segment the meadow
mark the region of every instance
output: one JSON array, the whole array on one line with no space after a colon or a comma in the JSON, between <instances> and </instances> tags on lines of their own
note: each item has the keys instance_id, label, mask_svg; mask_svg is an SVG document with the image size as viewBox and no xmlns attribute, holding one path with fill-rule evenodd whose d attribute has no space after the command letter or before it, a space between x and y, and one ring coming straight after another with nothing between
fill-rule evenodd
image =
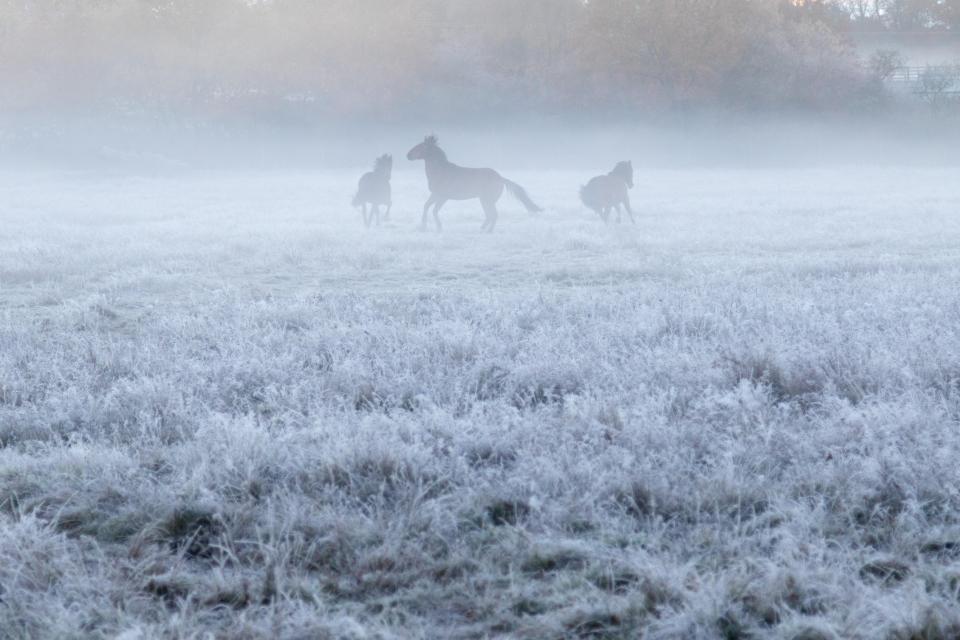
<instances>
[{"instance_id":1,"label":"meadow","mask_svg":"<svg viewBox=\"0 0 960 640\"><path fill-rule=\"evenodd\" d=\"M779 638L795 640L956 638L960 633L960 197L955 168L840 166L823 168L639 170L633 195L638 225L604 225L580 206L576 194L591 172L509 172L547 211L532 216L505 195L496 233L480 234L480 208L470 203L446 207L444 233L416 231L426 187L422 173L405 167L394 175L395 205L391 221L368 231L349 205L358 171L3 172L0 178L0 638L525 638Z\"/></svg>"}]
</instances>

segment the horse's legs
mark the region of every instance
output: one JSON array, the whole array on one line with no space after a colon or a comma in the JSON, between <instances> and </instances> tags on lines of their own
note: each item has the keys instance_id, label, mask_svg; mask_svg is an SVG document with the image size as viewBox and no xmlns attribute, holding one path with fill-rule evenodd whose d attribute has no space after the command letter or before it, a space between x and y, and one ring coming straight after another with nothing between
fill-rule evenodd
<instances>
[{"instance_id":1,"label":"horse's legs","mask_svg":"<svg viewBox=\"0 0 960 640\"><path fill-rule=\"evenodd\" d=\"M627 212L629 216L630 220L632 224L636 224L636 222L629 199L629 196L624 200L623 205Z\"/></svg>"},{"instance_id":2,"label":"horse's legs","mask_svg":"<svg viewBox=\"0 0 960 640\"><path fill-rule=\"evenodd\" d=\"M493 231L497 223L498 217L498 212L495 201L482 200L481 202L485 215L485 221L481 228L482 231L491 232Z\"/></svg>"},{"instance_id":3,"label":"horse's legs","mask_svg":"<svg viewBox=\"0 0 960 640\"><path fill-rule=\"evenodd\" d=\"M489 228L491 216L488 204L485 200L481 199L480 201L484 212L484 220L481 226L481 231L485 232Z\"/></svg>"},{"instance_id":4,"label":"horse's legs","mask_svg":"<svg viewBox=\"0 0 960 640\"><path fill-rule=\"evenodd\" d=\"M427 227L427 221L430 207L433 206L436 201L435 196L431 194L431 195L425 204L423 210L422 222L420 228L421 231L426 231Z\"/></svg>"},{"instance_id":5,"label":"horse's legs","mask_svg":"<svg viewBox=\"0 0 960 640\"><path fill-rule=\"evenodd\" d=\"M435 220L436 226L438 231L442 231L442 226L439 215L440 209L446 204L447 200L439 200L436 204L433 211L433 215Z\"/></svg>"},{"instance_id":6,"label":"horse's legs","mask_svg":"<svg viewBox=\"0 0 960 640\"><path fill-rule=\"evenodd\" d=\"M613 208L616 212L617 216L617 221L616 219L617 224L621 224L622 220L622 209L619 203L618 203L613 206Z\"/></svg>"},{"instance_id":7,"label":"horse's legs","mask_svg":"<svg viewBox=\"0 0 960 640\"><path fill-rule=\"evenodd\" d=\"M370 226L370 222L368 217L367 204L365 202L361 204L361 209L364 225L368 227Z\"/></svg>"},{"instance_id":8,"label":"horse's legs","mask_svg":"<svg viewBox=\"0 0 960 640\"><path fill-rule=\"evenodd\" d=\"M371 223L375 218L376 227L380 225L380 204L372 204L371 207Z\"/></svg>"},{"instance_id":9,"label":"horse's legs","mask_svg":"<svg viewBox=\"0 0 960 640\"><path fill-rule=\"evenodd\" d=\"M389 221L389 217L391 212L392 206L392 202L388 202L385 211L383 215L383 220L386 221L384 222Z\"/></svg>"}]
</instances>

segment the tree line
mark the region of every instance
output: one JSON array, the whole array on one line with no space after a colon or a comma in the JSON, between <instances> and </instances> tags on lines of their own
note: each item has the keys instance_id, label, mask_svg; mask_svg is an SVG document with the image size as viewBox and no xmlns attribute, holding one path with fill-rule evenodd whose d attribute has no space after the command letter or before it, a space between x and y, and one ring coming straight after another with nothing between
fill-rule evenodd
<instances>
[{"instance_id":1,"label":"tree line","mask_svg":"<svg viewBox=\"0 0 960 640\"><path fill-rule=\"evenodd\" d=\"M673 110L717 105L736 108L836 108L860 104L875 89L838 21L838 15L893 23L894 5L926 3L936 9L937 25L955 18L954 0L845 0L832 3L788 0L333 0L0 0L0 109L9 112L62 107L252 115L310 114L381 118L420 114L464 114L515 112L559 113L599 111ZM915 18L931 28L932 17Z\"/></svg>"},{"instance_id":2,"label":"tree line","mask_svg":"<svg viewBox=\"0 0 960 640\"><path fill-rule=\"evenodd\" d=\"M859 30L903 32L908 31L951 31L960 30L960 0L835 0L823 4L837 12L837 17L842 20L850 20L848 27Z\"/></svg>"}]
</instances>

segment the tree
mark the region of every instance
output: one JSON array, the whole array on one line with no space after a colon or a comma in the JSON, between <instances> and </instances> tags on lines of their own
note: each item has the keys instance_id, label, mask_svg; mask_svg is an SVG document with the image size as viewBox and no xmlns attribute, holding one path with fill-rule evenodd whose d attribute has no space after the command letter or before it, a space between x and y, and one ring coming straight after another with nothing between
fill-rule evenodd
<instances>
[{"instance_id":1,"label":"tree","mask_svg":"<svg viewBox=\"0 0 960 640\"><path fill-rule=\"evenodd\" d=\"M960 32L960 0L940 0L936 9L936 15L937 21L949 30Z\"/></svg>"},{"instance_id":2,"label":"tree","mask_svg":"<svg viewBox=\"0 0 960 640\"><path fill-rule=\"evenodd\" d=\"M844 85L857 84L837 23L838 10L817 2L798 5L792 0L443 0L46 0L0 0L0 87L3 103L24 108L48 105L97 106L197 112L288 112L383 116L414 111L469 111L670 108L721 103L750 106L798 101L812 104L848 94Z\"/></svg>"},{"instance_id":3,"label":"tree","mask_svg":"<svg viewBox=\"0 0 960 640\"><path fill-rule=\"evenodd\" d=\"M868 61L868 67L875 78L881 81L887 81L896 72L905 66L905 61L901 53L896 50L878 50L871 55Z\"/></svg>"}]
</instances>

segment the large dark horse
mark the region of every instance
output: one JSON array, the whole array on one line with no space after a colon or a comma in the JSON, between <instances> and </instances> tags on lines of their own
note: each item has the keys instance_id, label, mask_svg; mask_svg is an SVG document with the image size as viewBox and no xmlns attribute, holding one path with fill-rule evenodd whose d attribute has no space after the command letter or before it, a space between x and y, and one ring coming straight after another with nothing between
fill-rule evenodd
<instances>
[{"instance_id":1,"label":"large dark horse","mask_svg":"<svg viewBox=\"0 0 960 640\"><path fill-rule=\"evenodd\" d=\"M598 213L604 222L608 222L612 210L617 210L617 223L621 222L622 213L620 206L624 207L629 215L631 222L635 223L634 217L629 198L628 190L634 187L632 162L626 161L617 164L613 171L606 175L594 178L580 190L581 199L586 206Z\"/></svg>"},{"instance_id":2,"label":"large dark horse","mask_svg":"<svg viewBox=\"0 0 960 640\"><path fill-rule=\"evenodd\" d=\"M385 206L384 220L388 219L392 203L391 190L392 156L388 154L380 157L376 160L373 171L364 174L359 181L358 191L352 202L354 207L361 207L365 225L369 226L375 220L379 226L380 220L380 205ZM370 207L369 215L367 208L368 203Z\"/></svg>"},{"instance_id":3,"label":"large dark horse","mask_svg":"<svg viewBox=\"0 0 960 640\"><path fill-rule=\"evenodd\" d=\"M427 136L423 142L412 149L406 157L410 160L424 160L428 184L431 194L424 207L421 230L427 229L428 213L433 206L433 216L438 230L442 229L439 214L440 209L450 200L457 201L479 199L486 215L481 229L488 232L493 231L498 219L497 203L505 188L524 205L529 212L533 213L543 211L530 198L521 186L504 178L492 169L467 168L451 163L444 152L437 144L438 140L436 136Z\"/></svg>"}]
</instances>

